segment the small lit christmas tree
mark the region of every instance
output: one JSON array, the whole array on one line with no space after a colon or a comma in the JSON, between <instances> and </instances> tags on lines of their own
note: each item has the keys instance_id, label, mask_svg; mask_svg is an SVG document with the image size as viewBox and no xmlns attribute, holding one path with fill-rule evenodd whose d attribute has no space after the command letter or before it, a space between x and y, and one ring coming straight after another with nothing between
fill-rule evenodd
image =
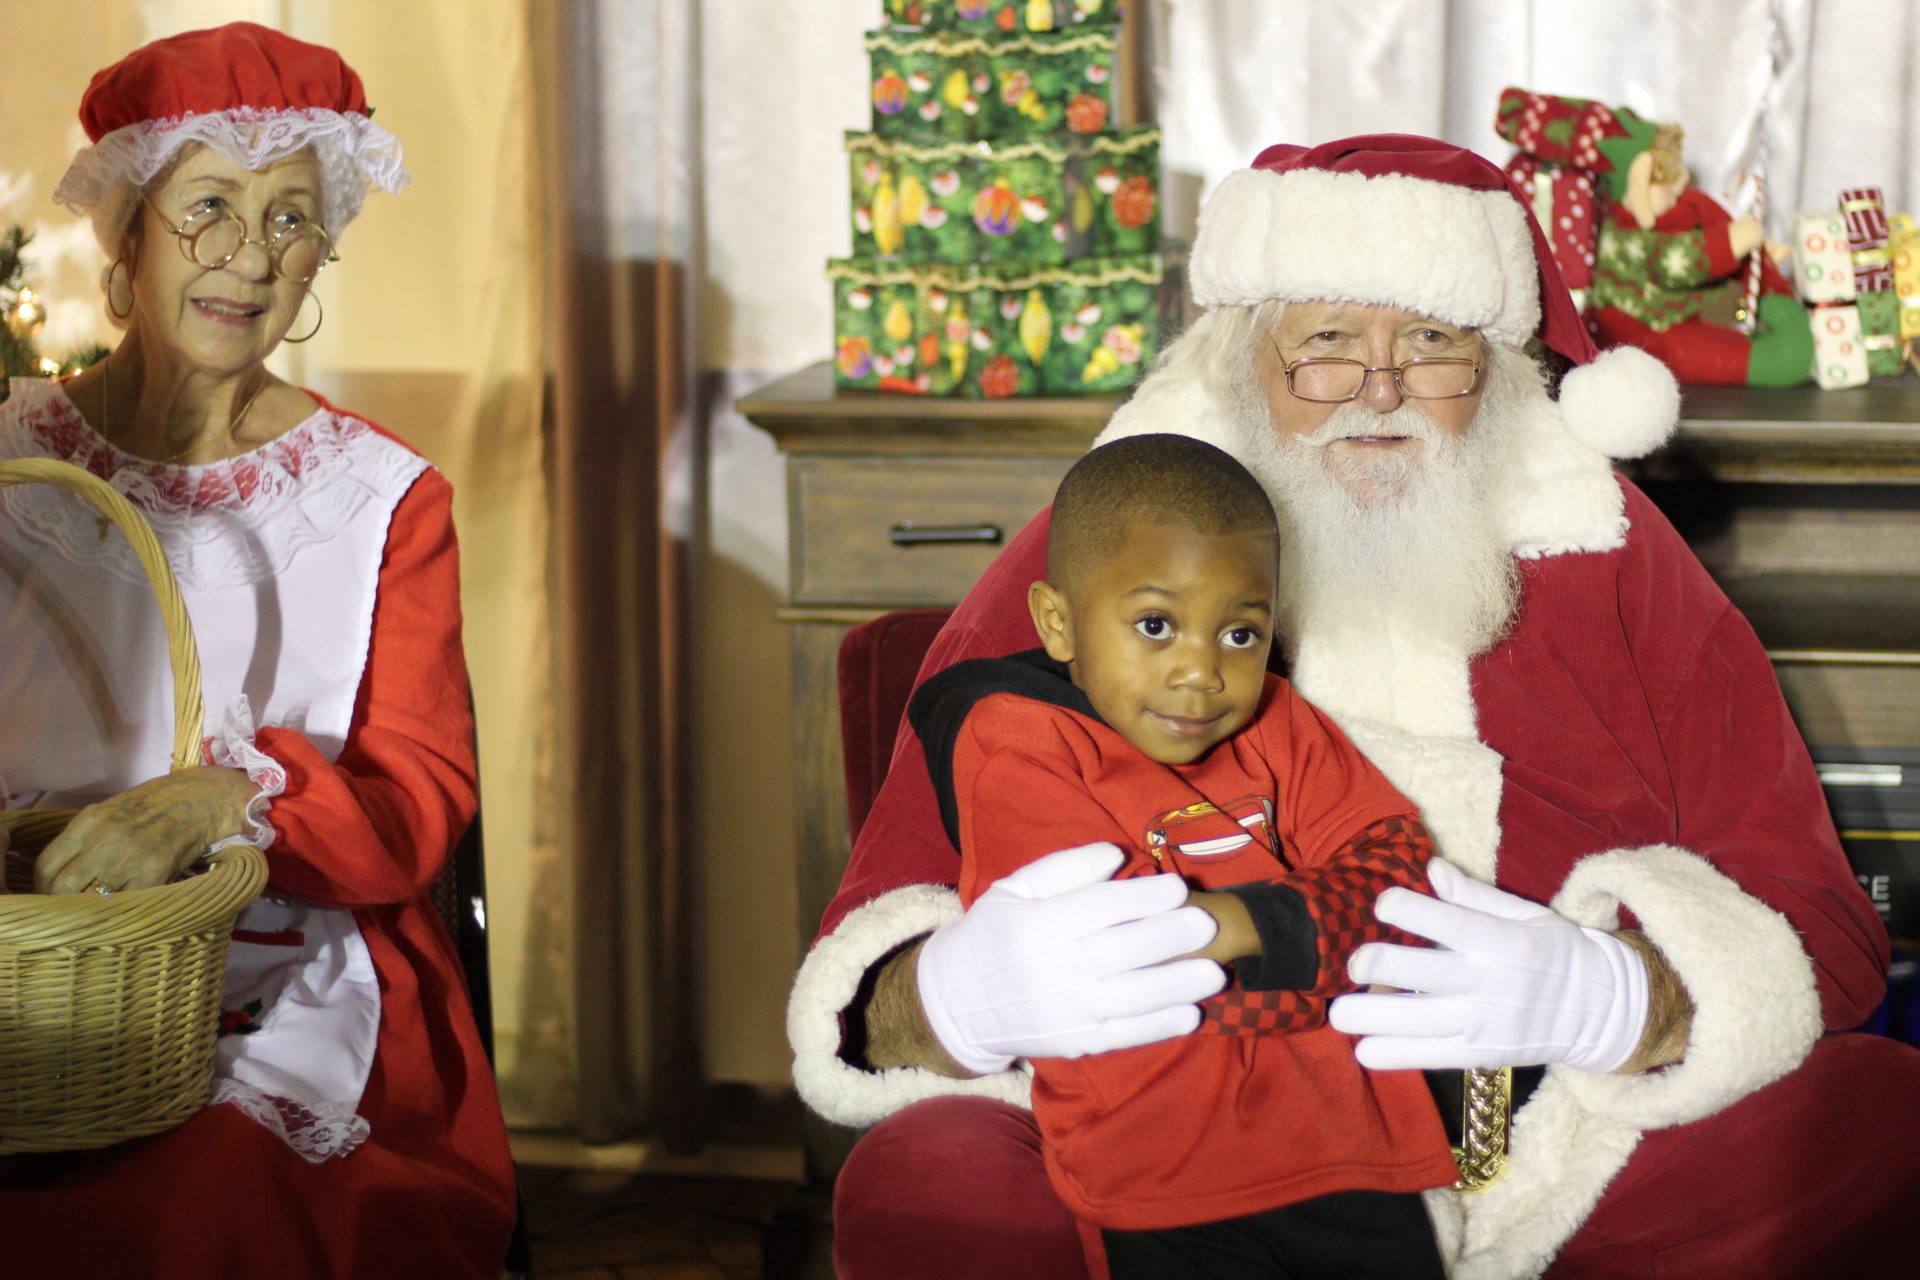
<instances>
[{"instance_id":1,"label":"small lit christmas tree","mask_svg":"<svg viewBox=\"0 0 1920 1280\"><path fill-rule=\"evenodd\" d=\"M21 376L49 377L75 373L104 358L110 349L94 344L71 354L62 362L41 355L34 340L46 319L46 308L37 294L25 283L26 267L24 252L32 236L15 224L0 234L0 316L5 322L0 324L0 402L9 396L8 379Z\"/></svg>"}]
</instances>

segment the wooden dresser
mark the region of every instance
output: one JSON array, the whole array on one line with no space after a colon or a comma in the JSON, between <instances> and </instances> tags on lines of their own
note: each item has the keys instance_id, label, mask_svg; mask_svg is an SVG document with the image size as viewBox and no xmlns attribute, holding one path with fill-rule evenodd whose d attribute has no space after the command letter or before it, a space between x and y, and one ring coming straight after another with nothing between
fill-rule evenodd
<instances>
[{"instance_id":1,"label":"wooden dresser","mask_svg":"<svg viewBox=\"0 0 1920 1280\"><path fill-rule=\"evenodd\" d=\"M827 362L788 376L737 402L738 412L772 435L787 459L790 594L779 616L791 629L799 867L799 944L804 950L835 891L849 850L836 678L838 646L850 627L892 609L955 605L1006 542L1049 501L1062 475L1089 446L1119 401L1108 397L974 401L912 398L888 393L835 391Z\"/></svg>"},{"instance_id":2,"label":"wooden dresser","mask_svg":"<svg viewBox=\"0 0 1920 1280\"><path fill-rule=\"evenodd\" d=\"M1629 469L1682 530L1767 643L1802 731L1817 748L1920 748L1920 380L1909 378L1850 391L1688 388L1679 435L1664 451ZM837 648L849 627L889 610L955 604L999 549L1048 500L1067 467L1087 449L1118 401L1110 398L977 402L836 391L824 361L780 380L737 402L740 413L771 434L788 460L791 591L779 617L791 627L795 708L799 878L798 948L810 943L849 853L836 684Z\"/></svg>"}]
</instances>

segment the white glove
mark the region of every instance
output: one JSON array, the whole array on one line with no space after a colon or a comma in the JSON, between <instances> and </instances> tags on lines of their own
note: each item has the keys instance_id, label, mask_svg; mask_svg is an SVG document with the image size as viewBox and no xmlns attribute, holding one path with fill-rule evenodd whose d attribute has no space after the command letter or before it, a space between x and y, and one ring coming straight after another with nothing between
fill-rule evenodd
<instances>
[{"instance_id":1,"label":"white glove","mask_svg":"<svg viewBox=\"0 0 1920 1280\"><path fill-rule=\"evenodd\" d=\"M1124 858L1110 842L1053 852L995 882L959 919L933 932L919 953L917 980L921 1002L936 1037L958 1064L982 1075L1005 1070L1016 1057L1074 1057L1150 1043L1194 1031L1201 1022L1197 1002L1222 990L1227 980L1223 967L1205 959L1167 960L1205 947L1218 930L1212 916L1198 907L1182 907L1188 890L1178 875L1157 875L1111 881Z\"/></svg>"},{"instance_id":2,"label":"white glove","mask_svg":"<svg viewBox=\"0 0 1920 1280\"><path fill-rule=\"evenodd\" d=\"M1373 1069L1498 1067L1558 1063L1600 1074L1618 1069L1637 1051L1648 1017L1648 981L1643 957L1612 934L1576 925L1548 908L1486 885L1436 858L1428 869L1438 900L1398 887L1385 890L1376 901L1377 919L1437 943L1436 949L1370 942L1354 951L1346 968L1352 981L1402 988L1406 993L1354 993L1337 998L1330 1007L1330 1023L1344 1033L1362 1035L1355 1057Z\"/></svg>"}]
</instances>

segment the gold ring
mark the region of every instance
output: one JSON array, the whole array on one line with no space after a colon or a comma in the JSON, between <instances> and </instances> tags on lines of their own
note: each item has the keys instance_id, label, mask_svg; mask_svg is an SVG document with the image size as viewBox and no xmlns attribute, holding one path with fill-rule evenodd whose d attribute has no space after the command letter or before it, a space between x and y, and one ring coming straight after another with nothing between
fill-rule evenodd
<instances>
[{"instance_id":1,"label":"gold ring","mask_svg":"<svg viewBox=\"0 0 1920 1280\"><path fill-rule=\"evenodd\" d=\"M113 891L106 887L103 881L96 877L85 886L85 890L94 892L104 897L112 895Z\"/></svg>"}]
</instances>

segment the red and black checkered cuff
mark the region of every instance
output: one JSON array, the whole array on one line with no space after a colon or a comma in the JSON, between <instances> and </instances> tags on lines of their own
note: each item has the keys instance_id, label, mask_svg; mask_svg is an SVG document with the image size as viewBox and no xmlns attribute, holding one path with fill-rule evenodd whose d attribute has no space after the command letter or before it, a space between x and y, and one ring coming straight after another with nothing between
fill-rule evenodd
<instances>
[{"instance_id":1,"label":"red and black checkered cuff","mask_svg":"<svg viewBox=\"0 0 1920 1280\"><path fill-rule=\"evenodd\" d=\"M1404 815L1378 821L1357 835L1341 853L1320 866L1300 870L1286 879L1299 890L1314 920L1319 967L1313 993L1329 998L1356 989L1345 973L1348 956L1366 942L1384 941L1406 945L1424 945L1421 940L1377 921L1373 906L1381 891L1396 885L1430 894L1425 868L1433 853L1431 837L1418 817Z\"/></svg>"},{"instance_id":2,"label":"red and black checkered cuff","mask_svg":"<svg viewBox=\"0 0 1920 1280\"><path fill-rule=\"evenodd\" d=\"M1394 884L1430 893L1424 867L1433 854L1430 837L1420 820L1409 815L1380 820L1366 828L1326 864L1294 872L1267 886L1234 886L1245 898L1284 897L1295 910L1303 903L1318 962L1310 988L1248 990L1239 973L1230 988L1202 1003L1202 1034L1277 1034L1323 1025L1329 1000L1355 988L1344 970L1353 949L1371 940L1423 946L1420 939L1379 923L1372 908L1379 893ZM1277 943L1263 932L1263 946L1272 950ZM1287 913L1268 913L1279 919Z\"/></svg>"},{"instance_id":3,"label":"red and black checkered cuff","mask_svg":"<svg viewBox=\"0 0 1920 1280\"><path fill-rule=\"evenodd\" d=\"M1309 1029L1323 1024L1326 1019L1327 998L1289 990L1249 991L1235 985L1201 1003L1202 1021L1199 1034L1238 1035L1279 1034Z\"/></svg>"}]
</instances>

